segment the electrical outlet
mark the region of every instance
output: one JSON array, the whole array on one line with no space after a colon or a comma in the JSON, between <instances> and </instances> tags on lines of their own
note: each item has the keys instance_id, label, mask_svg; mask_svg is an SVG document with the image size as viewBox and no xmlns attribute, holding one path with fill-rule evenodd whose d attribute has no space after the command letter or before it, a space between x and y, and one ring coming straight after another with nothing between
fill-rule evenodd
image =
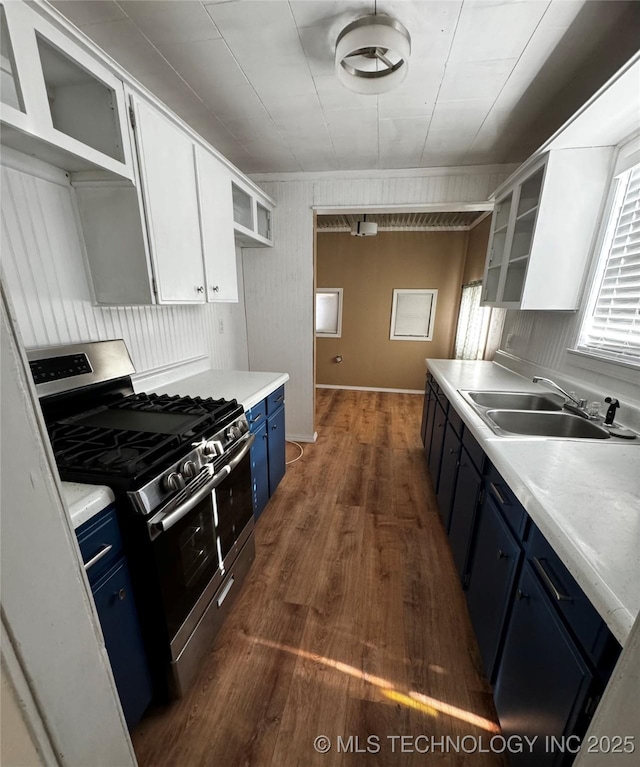
<instances>
[{"instance_id":1,"label":"electrical outlet","mask_svg":"<svg viewBox=\"0 0 640 767\"><path fill-rule=\"evenodd\" d=\"M224 333L224 320L221 318L219 318L218 327L219 325L219 333L222 334Z\"/></svg>"}]
</instances>

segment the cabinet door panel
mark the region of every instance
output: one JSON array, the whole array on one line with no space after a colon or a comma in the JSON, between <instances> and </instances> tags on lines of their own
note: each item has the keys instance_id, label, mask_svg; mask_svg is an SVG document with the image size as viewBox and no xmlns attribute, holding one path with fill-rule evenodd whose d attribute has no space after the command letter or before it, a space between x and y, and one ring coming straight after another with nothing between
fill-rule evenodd
<instances>
[{"instance_id":1,"label":"cabinet door panel","mask_svg":"<svg viewBox=\"0 0 640 767\"><path fill-rule=\"evenodd\" d=\"M205 269L207 299L212 302L238 302L238 297L231 178L225 167L211 154L200 147L196 147L201 230Z\"/></svg>"},{"instance_id":2,"label":"cabinet door panel","mask_svg":"<svg viewBox=\"0 0 640 767\"><path fill-rule=\"evenodd\" d=\"M250 452L252 480L252 491L254 518L257 520L266 506L269 499L269 476L268 461L267 438L267 422L263 420L260 426L254 430L256 438Z\"/></svg>"},{"instance_id":3,"label":"cabinet door panel","mask_svg":"<svg viewBox=\"0 0 640 767\"><path fill-rule=\"evenodd\" d=\"M474 466L467 452L463 449L460 454L460 463L457 476L449 529L449 539L457 569L461 579L464 584L467 568L468 554L482 480L480 475Z\"/></svg>"},{"instance_id":4,"label":"cabinet door panel","mask_svg":"<svg viewBox=\"0 0 640 767\"><path fill-rule=\"evenodd\" d=\"M138 149L140 160L142 186L149 232L149 237L157 284L159 302L201 303L205 301L204 276L193 145L189 136L153 107L135 98Z\"/></svg>"},{"instance_id":5,"label":"cabinet door panel","mask_svg":"<svg viewBox=\"0 0 640 767\"><path fill-rule=\"evenodd\" d=\"M430 460L431 448L436 410L436 397L431 389L429 399L426 419L424 443L425 455L428 463Z\"/></svg>"},{"instance_id":6,"label":"cabinet door panel","mask_svg":"<svg viewBox=\"0 0 640 767\"><path fill-rule=\"evenodd\" d=\"M480 650L486 675L491 680L495 665L517 571L521 556L521 549L503 520L492 499L488 498L479 510L480 517L475 540L475 549L472 562L467 600L470 615Z\"/></svg>"},{"instance_id":7,"label":"cabinet door panel","mask_svg":"<svg viewBox=\"0 0 640 767\"><path fill-rule=\"evenodd\" d=\"M457 474L457 466L461 442L452 425L448 422L442 452L441 465L437 496L438 506L445 530L449 529L451 509L454 493Z\"/></svg>"},{"instance_id":8,"label":"cabinet door panel","mask_svg":"<svg viewBox=\"0 0 640 767\"><path fill-rule=\"evenodd\" d=\"M273 495L279 483L284 476L285 472L285 409L283 405L279 410L269 416L267 423L268 433L268 441L269 489L269 496Z\"/></svg>"},{"instance_id":9,"label":"cabinet door panel","mask_svg":"<svg viewBox=\"0 0 640 767\"><path fill-rule=\"evenodd\" d=\"M443 445L447 418L446 413L438 401L436 401L434 416L433 432L429 457L429 467L435 492L438 493L438 487Z\"/></svg>"},{"instance_id":10,"label":"cabinet door panel","mask_svg":"<svg viewBox=\"0 0 640 767\"><path fill-rule=\"evenodd\" d=\"M139 720L150 702L152 695L151 684L140 632L137 613L133 599L133 593L126 564L123 559L102 581L95 586L93 594L105 641L107 651L126 720L130 728Z\"/></svg>"},{"instance_id":11,"label":"cabinet door panel","mask_svg":"<svg viewBox=\"0 0 640 767\"><path fill-rule=\"evenodd\" d=\"M545 737L550 736L562 737L572 734L578 715L582 712L592 679L592 675L537 581L528 562L524 568L507 633L494 691L495 703L505 738L515 734L538 739L534 753L510 754L510 764L516 767L549 767L561 763L563 755L545 751Z\"/></svg>"}]
</instances>

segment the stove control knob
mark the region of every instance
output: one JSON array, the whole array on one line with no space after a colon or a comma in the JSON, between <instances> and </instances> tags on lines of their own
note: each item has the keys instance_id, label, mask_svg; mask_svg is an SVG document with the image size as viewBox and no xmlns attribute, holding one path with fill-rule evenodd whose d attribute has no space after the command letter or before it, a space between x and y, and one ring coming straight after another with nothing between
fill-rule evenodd
<instances>
[{"instance_id":1,"label":"stove control knob","mask_svg":"<svg viewBox=\"0 0 640 767\"><path fill-rule=\"evenodd\" d=\"M236 426L230 426L226 433L227 440L232 440L236 439L241 436L240 429Z\"/></svg>"},{"instance_id":2,"label":"stove control knob","mask_svg":"<svg viewBox=\"0 0 640 767\"><path fill-rule=\"evenodd\" d=\"M214 457L223 454L223 449L222 444L216 440L210 440L204 443L203 452L205 456L210 456Z\"/></svg>"},{"instance_id":3,"label":"stove control knob","mask_svg":"<svg viewBox=\"0 0 640 767\"><path fill-rule=\"evenodd\" d=\"M180 467L180 474L187 479L193 479L197 474L197 466L193 460L186 460Z\"/></svg>"},{"instance_id":4,"label":"stove control knob","mask_svg":"<svg viewBox=\"0 0 640 767\"><path fill-rule=\"evenodd\" d=\"M184 477L178 472L171 472L164 478L163 483L165 490L171 491L175 491L180 490L185 487Z\"/></svg>"}]
</instances>

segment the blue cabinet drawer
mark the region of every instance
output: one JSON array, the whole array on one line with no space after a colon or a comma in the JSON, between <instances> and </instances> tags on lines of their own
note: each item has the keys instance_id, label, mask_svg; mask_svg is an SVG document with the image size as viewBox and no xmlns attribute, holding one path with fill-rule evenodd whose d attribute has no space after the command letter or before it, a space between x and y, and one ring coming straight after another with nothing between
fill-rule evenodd
<instances>
[{"instance_id":1,"label":"blue cabinet drawer","mask_svg":"<svg viewBox=\"0 0 640 767\"><path fill-rule=\"evenodd\" d=\"M463 423L461 418L453 407L448 407L448 417L450 425L451 425L458 437L462 437L463 433Z\"/></svg>"},{"instance_id":2,"label":"blue cabinet drawer","mask_svg":"<svg viewBox=\"0 0 640 767\"><path fill-rule=\"evenodd\" d=\"M485 491L493 500L519 541L524 540L528 519L526 511L495 467L489 465L485 475Z\"/></svg>"},{"instance_id":3,"label":"blue cabinet drawer","mask_svg":"<svg viewBox=\"0 0 640 767\"><path fill-rule=\"evenodd\" d=\"M285 397L284 385L273 392L266 398L266 402L267 414L269 416L276 412L277 409L283 404Z\"/></svg>"},{"instance_id":4,"label":"blue cabinet drawer","mask_svg":"<svg viewBox=\"0 0 640 767\"><path fill-rule=\"evenodd\" d=\"M121 556L123 548L115 507L111 506L82 525L76 530L76 534L86 571L91 584L114 564L113 563Z\"/></svg>"},{"instance_id":5,"label":"blue cabinet drawer","mask_svg":"<svg viewBox=\"0 0 640 767\"><path fill-rule=\"evenodd\" d=\"M464 428L462 436L462 443L477 470L481 473L484 471L486 457L483 449L471 433L468 428Z\"/></svg>"},{"instance_id":6,"label":"blue cabinet drawer","mask_svg":"<svg viewBox=\"0 0 640 767\"><path fill-rule=\"evenodd\" d=\"M527 557L546 592L550 597L553 604L567 622L580 645L597 666L601 647L608 631L606 625L573 577L537 527L532 524L527 547Z\"/></svg>"},{"instance_id":7,"label":"blue cabinet drawer","mask_svg":"<svg viewBox=\"0 0 640 767\"><path fill-rule=\"evenodd\" d=\"M267 408L266 399L258 403L249 410L247 411L246 415L251 432L255 432L266 420Z\"/></svg>"}]
</instances>

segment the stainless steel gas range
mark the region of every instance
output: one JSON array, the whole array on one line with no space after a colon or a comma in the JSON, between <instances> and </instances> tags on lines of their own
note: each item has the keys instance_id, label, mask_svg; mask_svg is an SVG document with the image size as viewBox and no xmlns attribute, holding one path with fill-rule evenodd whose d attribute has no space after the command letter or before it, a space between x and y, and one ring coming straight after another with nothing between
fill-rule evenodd
<instances>
[{"instance_id":1,"label":"stainless steel gas range","mask_svg":"<svg viewBox=\"0 0 640 767\"><path fill-rule=\"evenodd\" d=\"M234 401L134 393L130 375L135 372L123 340L116 340L29 351L28 357L62 480L110 486L115 491L125 548L132 573L148 657L158 697L181 696L192 682L255 556L249 451L255 436L250 434L243 408Z\"/></svg>"}]
</instances>

